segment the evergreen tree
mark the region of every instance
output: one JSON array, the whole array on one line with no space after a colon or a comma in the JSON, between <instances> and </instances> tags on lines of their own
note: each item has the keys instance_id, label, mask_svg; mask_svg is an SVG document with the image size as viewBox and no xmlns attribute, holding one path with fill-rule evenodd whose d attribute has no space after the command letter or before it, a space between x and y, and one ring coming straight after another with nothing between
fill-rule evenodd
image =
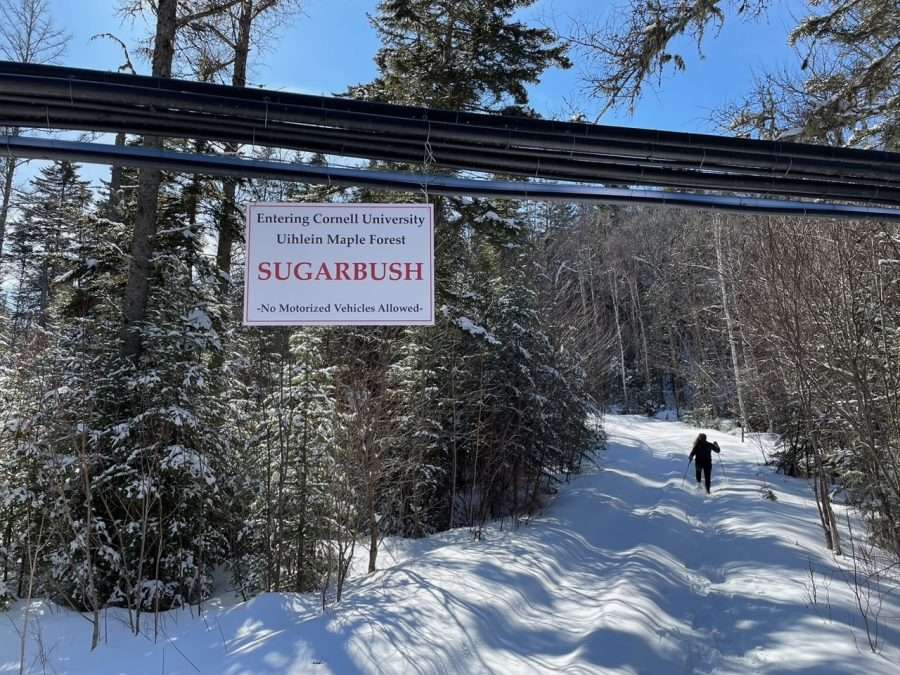
<instances>
[{"instance_id":1,"label":"evergreen tree","mask_svg":"<svg viewBox=\"0 0 900 675\"><path fill-rule=\"evenodd\" d=\"M371 22L381 38L382 46L375 58L380 75L371 83L351 88L354 97L457 110L491 110L508 106L524 107L527 103L526 85L536 83L546 69L555 66L570 67L564 48L550 29L531 27L515 19L515 14L535 4L535 0L382 0Z\"/></svg>"},{"instance_id":2,"label":"evergreen tree","mask_svg":"<svg viewBox=\"0 0 900 675\"><path fill-rule=\"evenodd\" d=\"M399 403L399 428L389 427L406 452L393 455L390 465L402 467L401 488L382 492L391 507L384 522L405 532L419 533L484 518L489 513L504 514L522 504L517 495L504 497L506 484L494 480L501 469L513 467L517 479L530 486L541 474L523 459L527 423L523 400L536 404L540 399L536 380L528 376L518 385L499 372L528 372L525 342L531 340L536 314L517 304L523 298L498 296L504 274L503 251L525 232L506 207L483 200L433 199L436 215L436 264L438 327L432 331L381 331L380 353L394 355L388 380L392 398ZM350 88L355 97L459 110L502 110L508 113L527 114L526 85L537 81L548 67L569 65L564 48L550 30L530 27L515 19L518 12L534 4L529 0L482 2L427 2L423 0L385 0L372 22L384 44L375 59L380 71L374 82ZM490 330L524 331L506 349ZM493 303L501 303L510 310L496 314ZM478 492L478 509L473 509L473 496ZM482 322L497 321L489 330Z\"/></svg>"},{"instance_id":3,"label":"evergreen tree","mask_svg":"<svg viewBox=\"0 0 900 675\"><path fill-rule=\"evenodd\" d=\"M32 182L32 189L22 200L20 207L21 215L10 238L17 280L16 312L20 319L31 318L45 325L57 278L65 266L66 258L74 247L74 229L90 203L91 198L86 182L78 179L76 166L68 162L53 162L42 169Z\"/></svg>"}]
</instances>

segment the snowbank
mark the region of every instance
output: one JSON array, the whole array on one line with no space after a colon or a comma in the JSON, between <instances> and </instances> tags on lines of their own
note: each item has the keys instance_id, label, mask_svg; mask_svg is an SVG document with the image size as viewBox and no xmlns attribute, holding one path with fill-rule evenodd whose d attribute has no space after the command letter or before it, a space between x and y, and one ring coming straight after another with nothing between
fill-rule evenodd
<instances>
[{"instance_id":1,"label":"snowbank","mask_svg":"<svg viewBox=\"0 0 900 675\"><path fill-rule=\"evenodd\" d=\"M681 424L638 417L609 417L607 421L609 448L601 458L602 470L576 478L539 519L516 531L489 529L484 541L473 542L463 529L416 542L390 542L378 559L387 569L353 580L341 606L322 615L314 595L266 594L243 604L219 598L205 606L202 618L187 610L166 613L155 638L152 617L145 617L145 636L131 637L120 613L106 613L101 647L89 653L89 625L79 617L43 602L34 603L36 621L28 651L29 672L110 674L269 673L585 673L816 673L897 673L900 660L899 606L896 594L881 598L879 654L872 654L847 574L821 545L815 506L805 482L777 475L759 464L765 438L743 444L731 434L706 431L722 448L721 462L714 467L712 498L697 492L690 470L683 483L688 451L698 429ZM21 602L0 626L0 672L17 671ZM767 489L777 501L763 498Z\"/></svg>"}]
</instances>

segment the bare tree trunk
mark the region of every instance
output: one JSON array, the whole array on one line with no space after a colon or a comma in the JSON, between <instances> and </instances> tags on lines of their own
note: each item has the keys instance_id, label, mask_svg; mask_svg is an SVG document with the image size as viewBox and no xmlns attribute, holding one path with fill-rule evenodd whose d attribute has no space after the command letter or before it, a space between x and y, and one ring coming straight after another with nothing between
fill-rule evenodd
<instances>
[{"instance_id":1,"label":"bare tree trunk","mask_svg":"<svg viewBox=\"0 0 900 675\"><path fill-rule=\"evenodd\" d=\"M377 515L375 505L375 492L372 478L370 478L368 488L369 523L370 535L370 540L368 566L368 573L372 573L376 571L377 558L380 534Z\"/></svg>"},{"instance_id":2,"label":"bare tree trunk","mask_svg":"<svg viewBox=\"0 0 900 675\"><path fill-rule=\"evenodd\" d=\"M232 247L237 235L237 212L235 200L237 185L237 178L228 177L223 180L223 198L217 220L218 228L218 236L216 258L218 268L226 275L230 274ZM252 23L254 15L253 0L241 0L237 39L234 45L234 56L232 86L245 88L246 84ZM229 143L225 145L226 154L236 154L241 146L235 143ZM223 276L223 293L229 285L227 278Z\"/></svg>"},{"instance_id":3,"label":"bare tree trunk","mask_svg":"<svg viewBox=\"0 0 900 675\"><path fill-rule=\"evenodd\" d=\"M674 327L670 325L668 329L668 336L670 356L670 375L673 400L675 408L676 419L680 418L680 408L678 398L677 376L678 364L678 359L675 342Z\"/></svg>"},{"instance_id":4,"label":"bare tree trunk","mask_svg":"<svg viewBox=\"0 0 900 675\"><path fill-rule=\"evenodd\" d=\"M626 378L624 348L620 321L619 316L617 285L615 272L611 270L611 281L610 283L612 292L614 313L619 349L620 357L620 365L623 394L624 411L628 413L628 399Z\"/></svg>"},{"instance_id":5,"label":"bare tree trunk","mask_svg":"<svg viewBox=\"0 0 900 675\"><path fill-rule=\"evenodd\" d=\"M638 293L636 280L632 277L629 284L634 309L634 313L638 323L640 334L645 382L645 387L649 394L650 383L649 354L648 342L645 331L639 294Z\"/></svg>"},{"instance_id":6,"label":"bare tree trunk","mask_svg":"<svg viewBox=\"0 0 900 675\"><path fill-rule=\"evenodd\" d=\"M825 536L826 547L836 555L842 555L840 538L836 520L831 503L828 478L822 460L822 451L818 444L818 439L814 434L813 441L816 445L813 449L815 464L814 491L817 501L817 508Z\"/></svg>"},{"instance_id":7,"label":"bare tree trunk","mask_svg":"<svg viewBox=\"0 0 900 675\"><path fill-rule=\"evenodd\" d=\"M125 293L123 313L124 319L122 334L122 355L136 362L139 358L142 350L142 339L139 325L145 319L149 287L150 263L153 251L153 240L157 226L158 200L162 173L157 169L140 169L138 199L131 250L131 261ZM175 49L175 36L177 25L177 0L159 0L157 7L157 20L152 63L152 76L170 79ZM162 148L162 139L157 136L144 136L143 143L145 148L157 150Z\"/></svg>"},{"instance_id":8,"label":"bare tree trunk","mask_svg":"<svg viewBox=\"0 0 900 675\"><path fill-rule=\"evenodd\" d=\"M16 160L10 156L4 161L2 197L2 204L0 204L0 255L2 253L9 211L11 206L13 181L16 165ZM2 263L2 258L0 258L0 263Z\"/></svg>"},{"instance_id":9,"label":"bare tree trunk","mask_svg":"<svg viewBox=\"0 0 900 675\"><path fill-rule=\"evenodd\" d=\"M110 176L109 193L106 212L107 217L112 220L119 220L122 218L124 202L122 192L122 188L124 168L120 165L112 165L110 172ZM126 141L126 134L120 131L115 138L115 145L118 147L124 146Z\"/></svg>"},{"instance_id":10,"label":"bare tree trunk","mask_svg":"<svg viewBox=\"0 0 900 675\"><path fill-rule=\"evenodd\" d=\"M299 507L297 533L297 548L295 582L295 592L303 592L303 574L307 563L305 554L306 550L307 513L309 499L307 493L309 462L308 464L309 430L309 415L305 409L303 415L303 426L300 450L300 482L298 498ZM309 369L307 368L304 389L308 391L308 375Z\"/></svg>"},{"instance_id":11,"label":"bare tree trunk","mask_svg":"<svg viewBox=\"0 0 900 675\"><path fill-rule=\"evenodd\" d=\"M30 543L30 536L26 546L25 556L23 554L23 563L26 557L29 559L28 572L28 581L25 610L23 617L23 624L20 639L20 654L19 675L25 675L26 671L26 663L25 659L28 637L28 626L29 622L34 580L38 563L44 543L43 539L44 519L42 515L39 529L37 535L37 542L32 550Z\"/></svg>"},{"instance_id":12,"label":"bare tree trunk","mask_svg":"<svg viewBox=\"0 0 900 675\"><path fill-rule=\"evenodd\" d=\"M100 603L97 592L95 575L93 551L91 541L94 528L94 509L92 485L92 474L90 470L86 437L82 434L79 445L79 451L81 467L85 514L85 562L88 578L88 593L91 605L92 616L91 651L95 649L99 643L100 631Z\"/></svg>"},{"instance_id":13,"label":"bare tree trunk","mask_svg":"<svg viewBox=\"0 0 900 675\"><path fill-rule=\"evenodd\" d=\"M727 295L724 259L722 245L722 234L721 217L717 214L715 218L714 233L718 277L722 300L723 311L725 319L735 381L738 406L741 423L745 431L749 431L743 394L743 383L739 365L737 341L735 335L734 326Z\"/></svg>"},{"instance_id":14,"label":"bare tree trunk","mask_svg":"<svg viewBox=\"0 0 900 675\"><path fill-rule=\"evenodd\" d=\"M449 375L450 379L450 396L452 403L451 413L452 417L451 436L451 475L450 498L449 529L453 529L455 524L455 516L457 497L458 465L458 446L457 431L458 415L457 408L458 400L456 394L456 353L454 349Z\"/></svg>"}]
</instances>

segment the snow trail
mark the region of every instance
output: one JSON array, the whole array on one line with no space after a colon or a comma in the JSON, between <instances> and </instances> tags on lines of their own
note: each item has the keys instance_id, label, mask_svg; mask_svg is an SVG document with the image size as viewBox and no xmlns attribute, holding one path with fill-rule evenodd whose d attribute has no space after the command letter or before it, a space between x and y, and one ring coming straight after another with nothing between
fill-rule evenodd
<instances>
[{"instance_id":1,"label":"snow trail","mask_svg":"<svg viewBox=\"0 0 900 675\"><path fill-rule=\"evenodd\" d=\"M593 673L750 673L900 673L900 606L896 594L885 598L880 615L881 654L871 654L851 587L821 543L816 510L806 482L779 476L762 466L758 443L710 430L705 432L722 446L721 462L714 460L712 497L696 487L692 467L682 485L689 449L699 430L685 425L630 416L607 417L608 450L599 454L599 469L575 478L541 516L519 530L489 528L483 541L474 542L463 529L415 542L389 542L379 561L392 561L389 568L353 581L341 606L321 614L313 595L267 594L241 604L220 599L209 604L201 621L186 611L167 612L160 640L130 636L115 612L108 612L108 641L92 654L87 650L89 626L76 615L35 602L48 672L105 674L120 673L332 673L340 675L363 673ZM17 671L18 638L9 621L0 626L0 672ZM816 578L816 602L811 600L810 566ZM10 611L10 620L21 623L21 605ZM762 487L772 489L778 501L764 500ZM28 650L33 659L39 648L32 642ZM39 659L30 672L43 672Z\"/></svg>"}]
</instances>

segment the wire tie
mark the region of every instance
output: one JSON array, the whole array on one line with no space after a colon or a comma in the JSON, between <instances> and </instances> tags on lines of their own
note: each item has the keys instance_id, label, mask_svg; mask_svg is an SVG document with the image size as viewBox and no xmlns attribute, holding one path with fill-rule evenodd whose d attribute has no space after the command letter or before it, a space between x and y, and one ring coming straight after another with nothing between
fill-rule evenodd
<instances>
[{"instance_id":1,"label":"wire tie","mask_svg":"<svg viewBox=\"0 0 900 675\"><path fill-rule=\"evenodd\" d=\"M264 102L265 100L265 115L264 126L267 130L268 126L269 102L269 97L265 97Z\"/></svg>"},{"instance_id":2,"label":"wire tie","mask_svg":"<svg viewBox=\"0 0 900 675\"><path fill-rule=\"evenodd\" d=\"M789 160L789 164L784 174L783 173L783 177L787 177L790 172L792 168L793 160L791 157Z\"/></svg>"},{"instance_id":3,"label":"wire tie","mask_svg":"<svg viewBox=\"0 0 900 675\"><path fill-rule=\"evenodd\" d=\"M427 169L430 166L435 163L435 159L433 153L430 143L431 126L430 119L427 123L427 129L426 138L424 146L423 163Z\"/></svg>"},{"instance_id":4,"label":"wire tie","mask_svg":"<svg viewBox=\"0 0 900 675\"><path fill-rule=\"evenodd\" d=\"M699 169L702 170L704 166L707 152L705 148L704 147Z\"/></svg>"},{"instance_id":5,"label":"wire tie","mask_svg":"<svg viewBox=\"0 0 900 675\"><path fill-rule=\"evenodd\" d=\"M69 96L71 105L74 105L73 90L72 81L72 77L70 76L68 80Z\"/></svg>"}]
</instances>

